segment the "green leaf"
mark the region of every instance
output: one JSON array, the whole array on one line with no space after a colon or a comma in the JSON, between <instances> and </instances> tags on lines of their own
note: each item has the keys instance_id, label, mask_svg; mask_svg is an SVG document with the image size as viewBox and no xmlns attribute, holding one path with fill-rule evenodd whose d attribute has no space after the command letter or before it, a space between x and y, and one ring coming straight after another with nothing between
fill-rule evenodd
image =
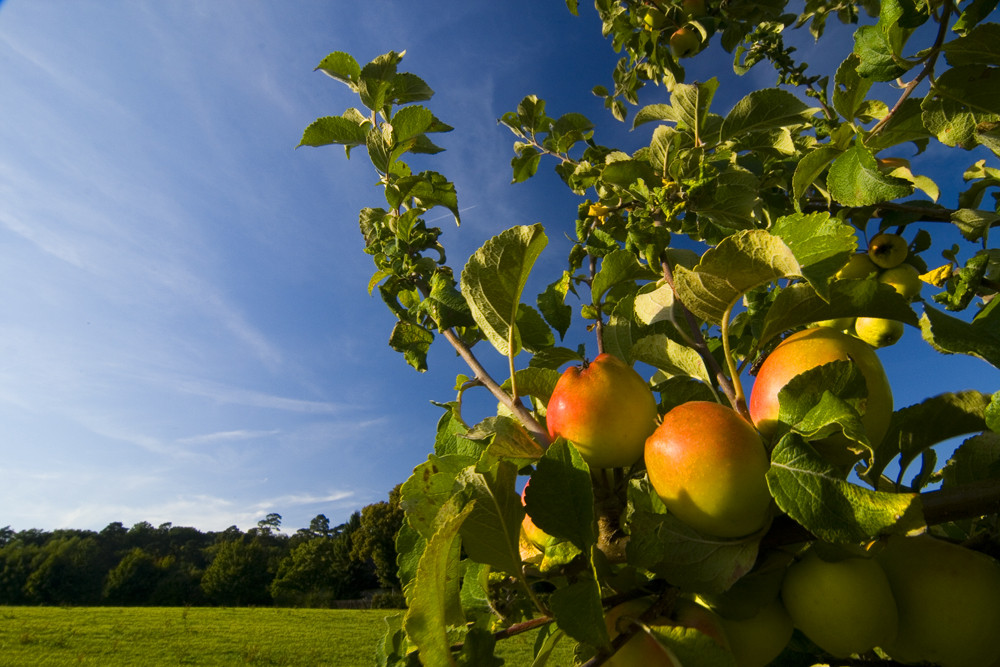
<instances>
[{"instance_id":1,"label":"green leaf","mask_svg":"<svg viewBox=\"0 0 1000 667\"><path fill-rule=\"evenodd\" d=\"M671 102L679 124L684 126L693 132L696 138L700 138L707 114L716 90L717 90L720 82L714 77L703 83L689 84L676 84L672 92Z\"/></svg>"},{"instance_id":2,"label":"green leaf","mask_svg":"<svg viewBox=\"0 0 1000 667\"><path fill-rule=\"evenodd\" d=\"M595 579L584 579L559 588L552 593L548 601L559 628L569 636L584 644L601 647L610 647L610 639L604 619L600 586Z\"/></svg>"},{"instance_id":3,"label":"green leaf","mask_svg":"<svg viewBox=\"0 0 1000 667\"><path fill-rule=\"evenodd\" d=\"M547 243L547 238L540 223L532 226L520 226L509 229L490 239L469 259L461 275L461 286L474 318L487 339L503 356L514 356L522 349L521 339L516 324L522 292L533 264Z\"/></svg>"},{"instance_id":4,"label":"green leaf","mask_svg":"<svg viewBox=\"0 0 1000 667\"><path fill-rule=\"evenodd\" d=\"M396 74L396 69L404 54L391 51L376 58L361 69L358 80L358 92L362 102L368 109L380 111L388 104L387 95L392 87L392 81Z\"/></svg>"},{"instance_id":5,"label":"green leaf","mask_svg":"<svg viewBox=\"0 0 1000 667\"><path fill-rule=\"evenodd\" d=\"M743 97L723 120L721 134L722 141L727 141L741 135L805 123L819 108L809 107L795 96L787 91L776 89L759 89Z\"/></svg>"},{"instance_id":6,"label":"green leaf","mask_svg":"<svg viewBox=\"0 0 1000 667\"><path fill-rule=\"evenodd\" d=\"M530 395L547 404L555 385L561 374L552 368L532 365L528 368L516 371L515 376L519 396ZM511 385L509 378L502 386L505 390L510 391ZM573 353L572 360L578 360L580 356ZM564 362L560 362L556 368Z\"/></svg>"},{"instance_id":7,"label":"green leaf","mask_svg":"<svg viewBox=\"0 0 1000 667\"><path fill-rule=\"evenodd\" d=\"M593 488L589 468L574 446L561 439L557 439L538 462L525 493L525 503L528 513L539 528L552 536L569 540L583 552L587 553L596 540Z\"/></svg>"},{"instance_id":8,"label":"green leaf","mask_svg":"<svg viewBox=\"0 0 1000 667\"><path fill-rule=\"evenodd\" d=\"M601 172L601 178L605 183L627 189L641 179L647 183L655 183L655 174L649 162L645 160L624 159L609 162Z\"/></svg>"},{"instance_id":9,"label":"green leaf","mask_svg":"<svg viewBox=\"0 0 1000 667\"><path fill-rule=\"evenodd\" d=\"M924 98L922 105L924 125L945 145L970 149L979 143L978 132L979 124L1000 120L1000 69L977 65L966 65L946 70L936 79L930 93Z\"/></svg>"},{"instance_id":10,"label":"green leaf","mask_svg":"<svg viewBox=\"0 0 1000 667\"><path fill-rule=\"evenodd\" d=\"M459 532L463 523L475 507L470 503L460 509L453 503L447 503L439 512L434 533L428 542L419 562L416 579L413 583L413 593L405 616L404 625L407 635L417 646L422 663L433 665L455 665L451 652L447 626L463 624L465 619L461 609L460 592L459 562L461 547Z\"/></svg>"},{"instance_id":11,"label":"green leaf","mask_svg":"<svg viewBox=\"0 0 1000 667\"><path fill-rule=\"evenodd\" d=\"M690 208L698 214L699 218L705 218L724 230L739 230L751 228L753 224L751 216L758 202L759 180L751 171L734 166L728 167L716 175L712 182L713 188L707 188L703 196L691 197Z\"/></svg>"},{"instance_id":12,"label":"green leaf","mask_svg":"<svg viewBox=\"0 0 1000 667\"><path fill-rule=\"evenodd\" d=\"M945 43L942 49L948 61L952 66L973 65L978 65L982 64L1000 66L1000 24L994 23L986 23L977 26L963 36Z\"/></svg>"},{"instance_id":13,"label":"green leaf","mask_svg":"<svg viewBox=\"0 0 1000 667\"><path fill-rule=\"evenodd\" d=\"M857 249L857 237L853 227L824 213L796 214L780 217L772 226L771 233L781 238L792 251L801 266L801 273L821 296L828 297L830 281L834 275Z\"/></svg>"},{"instance_id":14,"label":"green leaf","mask_svg":"<svg viewBox=\"0 0 1000 667\"><path fill-rule=\"evenodd\" d=\"M926 399L920 403L897 410L893 415L888 431L876 453L875 459L869 469L863 472L862 478L871 483L877 482L885 469L896 456L900 457L900 475L904 472L911 462L932 446L950 439L983 430L986 426L984 416L990 397L976 390L942 394Z\"/></svg>"},{"instance_id":15,"label":"green leaf","mask_svg":"<svg viewBox=\"0 0 1000 667\"><path fill-rule=\"evenodd\" d=\"M991 402L987 407L984 414L988 428L996 433L1000 433L1000 390L991 396Z\"/></svg>"},{"instance_id":16,"label":"green leaf","mask_svg":"<svg viewBox=\"0 0 1000 667\"><path fill-rule=\"evenodd\" d=\"M658 121L676 123L680 120L680 116L672 105L659 103L646 106L639 110L636 115L633 122L633 129L644 123Z\"/></svg>"},{"instance_id":17,"label":"green leaf","mask_svg":"<svg viewBox=\"0 0 1000 667\"><path fill-rule=\"evenodd\" d=\"M600 303L606 292L613 287L622 283L640 280L651 280L657 276L647 267L640 264L633 253L625 250L616 250L603 257L600 264L600 269L594 278L591 287L591 294L593 303Z\"/></svg>"},{"instance_id":18,"label":"green leaf","mask_svg":"<svg viewBox=\"0 0 1000 667\"><path fill-rule=\"evenodd\" d=\"M812 185L818 182L823 172L832 161L844 151L837 148L828 146L821 146L805 155L797 164L792 178L793 194L797 206Z\"/></svg>"},{"instance_id":19,"label":"green leaf","mask_svg":"<svg viewBox=\"0 0 1000 667\"><path fill-rule=\"evenodd\" d=\"M471 440L488 442L487 449L490 456L497 459L511 460L521 466L528 465L541 457L543 452L539 444L523 426L514 418L504 415L488 417L463 436ZM518 372L522 380L538 369L527 369Z\"/></svg>"},{"instance_id":20,"label":"green leaf","mask_svg":"<svg viewBox=\"0 0 1000 667\"><path fill-rule=\"evenodd\" d=\"M628 563L652 571L666 579L669 583L685 590L706 593L725 591L752 568L758 554L759 536L734 540L701 534L668 513L647 478L631 480L628 490L632 510L628 518L627 525L630 536L627 548Z\"/></svg>"},{"instance_id":21,"label":"green leaf","mask_svg":"<svg viewBox=\"0 0 1000 667\"><path fill-rule=\"evenodd\" d=\"M869 136L866 140L866 145L875 152L906 142L914 142L919 147L926 145L927 140L934 135L925 127L920 98L906 98L896 110L892 117L876 136Z\"/></svg>"},{"instance_id":22,"label":"green leaf","mask_svg":"<svg viewBox=\"0 0 1000 667\"><path fill-rule=\"evenodd\" d=\"M889 201L912 194L913 188L908 181L883 174L879 169L876 161L870 150L859 143L836 158L830 167L827 183L831 195L837 202L847 206L866 206Z\"/></svg>"},{"instance_id":23,"label":"green leaf","mask_svg":"<svg viewBox=\"0 0 1000 667\"><path fill-rule=\"evenodd\" d=\"M776 297L765 318L763 329L759 337L758 347L780 333L819 321L847 317L869 316L896 320L918 327L918 319L909 302L890 286L874 280L837 280L831 283L828 300L821 297L810 284L797 284L784 288Z\"/></svg>"},{"instance_id":24,"label":"green leaf","mask_svg":"<svg viewBox=\"0 0 1000 667\"><path fill-rule=\"evenodd\" d=\"M795 433L789 433L779 441L772 453L771 467L767 474L768 485L779 508L804 527L822 540L833 543L854 544L870 540L882 534L901 533L924 526L924 522L918 494L898 494L872 491L846 481L837 469L830 465Z\"/></svg>"},{"instance_id":25,"label":"green leaf","mask_svg":"<svg viewBox=\"0 0 1000 667\"><path fill-rule=\"evenodd\" d=\"M518 543L524 511L519 494L515 490L517 468L512 462L500 461L493 469L481 471L465 468L455 480L464 488L464 497L474 506L462 524L461 531L463 549L472 560L485 564L509 574L518 575L522 569Z\"/></svg>"},{"instance_id":26,"label":"green leaf","mask_svg":"<svg viewBox=\"0 0 1000 667\"><path fill-rule=\"evenodd\" d=\"M942 470L942 489L961 487L967 484L994 479L1000 479L1000 433L987 432L970 438L957 448L952 457Z\"/></svg>"},{"instance_id":27,"label":"green leaf","mask_svg":"<svg viewBox=\"0 0 1000 667\"><path fill-rule=\"evenodd\" d=\"M664 373L668 377L691 377L710 384L712 380L700 354L691 347L678 343L663 334L653 334L639 339L632 347L632 354L635 360L643 362L650 365Z\"/></svg>"},{"instance_id":28,"label":"green leaf","mask_svg":"<svg viewBox=\"0 0 1000 667\"><path fill-rule=\"evenodd\" d=\"M315 147L332 144L344 145L348 151L353 146L365 145L369 129L359 124L356 121L337 116L331 116L318 119L308 126L304 132L298 146L311 146Z\"/></svg>"},{"instance_id":29,"label":"green leaf","mask_svg":"<svg viewBox=\"0 0 1000 667\"><path fill-rule=\"evenodd\" d=\"M358 81L360 77L361 69L354 57L347 53L337 51L329 54L319 63L315 69L320 71L329 76L350 86L353 90L357 90Z\"/></svg>"},{"instance_id":30,"label":"green leaf","mask_svg":"<svg viewBox=\"0 0 1000 667\"><path fill-rule=\"evenodd\" d=\"M434 321L440 331L455 327L462 327L471 326L475 323L464 297L455 287L454 281L449 274L435 271L430 280L431 289L427 297L421 301L419 311L428 314Z\"/></svg>"},{"instance_id":31,"label":"green leaf","mask_svg":"<svg viewBox=\"0 0 1000 667\"><path fill-rule=\"evenodd\" d=\"M463 455L450 455L440 456L432 454L427 460L416 467L411 475L401 487L401 505L405 511L408 523L423 538L430 539L433 534L435 522L439 509L448 502L455 492L455 480L464 469L474 465L477 459ZM477 453L481 454L481 447Z\"/></svg>"},{"instance_id":32,"label":"green leaf","mask_svg":"<svg viewBox=\"0 0 1000 667\"><path fill-rule=\"evenodd\" d=\"M437 405L445 410L437 422L434 445L434 454L439 457L446 457L450 455L458 455L468 462L474 462L482 454L482 445L470 442L465 436L469 430L468 426L462 421L460 414L460 404L456 402Z\"/></svg>"},{"instance_id":33,"label":"green leaf","mask_svg":"<svg viewBox=\"0 0 1000 667\"><path fill-rule=\"evenodd\" d=\"M923 338L937 350L945 354L958 353L970 355L979 358L1000 369L1000 318L991 311L990 316L970 323L956 318L925 304L923 317L919 320Z\"/></svg>"},{"instance_id":34,"label":"green leaf","mask_svg":"<svg viewBox=\"0 0 1000 667\"><path fill-rule=\"evenodd\" d=\"M432 333L423 327L408 322L398 321L394 327L389 340L389 345L398 352L402 353L408 364L418 371L422 372L427 370L426 357L434 337Z\"/></svg>"},{"instance_id":35,"label":"green leaf","mask_svg":"<svg viewBox=\"0 0 1000 667\"><path fill-rule=\"evenodd\" d=\"M790 248L779 238L761 230L747 230L727 237L703 255L698 265L692 271L678 265L675 270L675 281L676 295L693 314L713 324L721 324L724 314L745 293L755 287L781 278L801 276L801 268Z\"/></svg>"},{"instance_id":36,"label":"green leaf","mask_svg":"<svg viewBox=\"0 0 1000 667\"><path fill-rule=\"evenodd\" d=\"M419 101L429 100L434 94L433 90L419 77L413 74L404 72L405 73L399 73L392 77L390 89L390 98L393 103L401 105Z\"/></svg>"},{"instance_id":37,"label":"green leaf","mask_svg":"<svg viewBox=\"0 0 1000 667\"><path fill-rule=\"evenodd\" d=\"M572 318L572 307L564 303L571 286L571 274L567 271L563 271L561 278L548 285L543 293L538 295L536 302L542 315L549 324L553 328L560 334L560 340L564 337L569 328Z\"/></svg>"},{"instance_id":38,"label":"green leaf","mask_svg":"<svg viewBox=\"0 0 1000 667\"><path fill-rule=\"evenodd\" d=\"M849 122L854 120L865 102L867 94L871 87L873 80L859 76L857 68L860 64L860 57L853 52L841 64L838 68L835 75L835 86L833 92L833 105L835 110Z\"/></svg>"},{"instance_id":39,"label":"green leaf","mask_svg":"<svg viewBox=\"0 0 1000 667\"><path fill-rule=\"evenodd\" d=\"M902 49L911 32L909 28L918 26L922 19L902 3L895 0L883 0L877 26L865 26L856 30L854 52L861 58L857 69L860 76L880 81L890 81L898 78L913 66L901 56Z\"/></svg>"}]
</instances>

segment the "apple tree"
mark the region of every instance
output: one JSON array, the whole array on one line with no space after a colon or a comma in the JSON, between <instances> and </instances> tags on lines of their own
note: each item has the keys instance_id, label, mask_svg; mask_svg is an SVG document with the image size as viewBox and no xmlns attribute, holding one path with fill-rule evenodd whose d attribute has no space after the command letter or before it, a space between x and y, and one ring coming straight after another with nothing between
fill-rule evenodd
<instances>
[{"instance_id":1,"label":"apple tree","mask_svg":"<svg viewBox=\"0 0 1000 667\"><path fill-rule=\"evenodd\" d=\"M352 55L334 51L316 68L348 87L358 100L343 113L319 118L305 130L300 146L342 145L348 156L368 155L385 202L360 211L360 231L376 269L370 281L396 320L387 341L415 370L426 370L429 346L443 338L468 365L428 442L429 455L399 490L405 518L396 539L398 573L409 609L391 618L377 654L378 665L493 665L498 644L522 631L536 633L534 665L544 665L560 643L571 644L579 665L933 664L984 667L1000 659L1000 633L968 631L1000 617L1000 393L932 391L917 405L896 406L875 349L918 336L925 355L968 355L1000 368L1000 251L989 242L1000 217L1000 112L1000 33L995 0L732 1L728 0L595 0L605 39L621 57L607 84L593 88L609 114L598 122L568 109L555 114L540 97L528 96L499 120L513 135L512 180L521 183L549 166L579 201L565 229L523 224L498 231L459 267L450 266L441 229L427 224L427 212L441 207L460 223L458 192L444 174L410 169L411 156L439 153L435 135L453 129L424 104L434 93L424 79L401 69L403 53L389 52L362 66ZM720 81L687 81L683 64L709 53L729 53L736 74L773 67L776 84L747 92L729 109L715 103ZM854 28L853 48L834 70L815 72L785 40L796 29L822 41L832 20ZM926 172L943 150L966 162L962 191L945 193ZM601 126L618 121L649 133L649 144L628 152L601 142ZM962 587L926 573L947 571L976 575L974 603L944 599ZM489 392L496 413L475 421L462 412L467 392ZM536 262L553 233L573 237L565 262ZM877 628L854 635L860 609L879 610ZM961 440L948 461L938 462L936 444ZM935 641L925 626L962 642ZM947 549L910 548L926 538ZM934 615L938 606L955 612L950 621Z\"/></svg>"}]
</instances>

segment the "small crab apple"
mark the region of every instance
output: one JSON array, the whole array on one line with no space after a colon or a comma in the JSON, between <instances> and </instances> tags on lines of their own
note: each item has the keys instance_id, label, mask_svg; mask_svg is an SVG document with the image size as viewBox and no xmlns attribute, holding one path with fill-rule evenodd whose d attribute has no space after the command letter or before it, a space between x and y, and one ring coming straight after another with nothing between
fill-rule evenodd
<instances>
[{"instance_id":1,"label":"small crab apple","mask_svg":"<svg viewBox=\"0 0 1000 667\"><path fill-rule=\"evenodd\" d=\"M731 408L709 401L689 401L671 409L645 444L645 461L650 483L669 511L683 522L701 532L718 537L741 537L761 530L769 519L771 499L765 476L769 468L769 459L761 438L752 425Z\"/></svg>"},{"instance_id":2,"label":"small crab apple","mask_svg":"<svg viewBox=\"0 0 1000 667\"><path fill-rule=\"evenodd\" d=\"M754 423L765 438L770 439L777 433L779 425L779 410L778 395L781 389L796 376L818 366L836 361L851 361L856 364L865 379L868 394L862 416L862 422L871 445L876 447L887 431L893 410L893 402L890 384L878 356L869 344L851 335L827 327L817 327L794 333L779 344L767 357L759 369L752 389L748 406ZM847 464L855 461L860 457L849 446L849 442L840 434L812 442L832 462Z\"/></svg>"},{"instance_id":3,"label":"small crab apple","mask_svg":"<svg viewBox=\"0 0 1000 667\"><path fill-rule=\"evenodd\" d=\"M573 443L587 463L593 468L629 467L642 457L645 440L656 428L657 402L647 382L632 368L612 354L602 353L587 365L568 367L557 381L547 407L547 420L548 432L553 439L560 436Z\"/></svg>"},{"instance_id":4,"label":"small crab apple","mask_svg":"<svg viewBox=\"0 0 1000 667\"><path fill-rule=\"evenodd\" d=\"M906 258L908 254L908 248L906 240L900 235L882 232L878 234L871 239L868 246L868 254L871 260L878 266L884 269L890 269L900 265Z\"/></svg>"},{"instance_id":5,"label":"small crab apple","mask_svg":"<svg viewBox=\"0 0 1000 667\"><path fill-rule=\"evenodd\" d=\"M874 273L878 270L878 266L871 260L867 253L857 253L852 255L845 265L835 274L836 278L841 279L863 279Z\"/></svg>"},{"instance_id":6,"label":"small crab apple","mask_svg":"<svg viewBox=\"0 0 1000 667\"><path fill-rule=\"evenodd\" d=\"M919 271L912 265L907 263L903 263L895 267L882 271L878 276L878 281L890 285L900 294L905 298L909 300L913 300L919 296L922 290L922 282Z\"/></svg>"},{"instance_id":7,"label":"small crab apple","mask_svg":"<svg viewBox=\"0 0 1000 667\"><path fill-rule=\"evenodd\" d=\"M858 317L855 321L855 334L862 340L875 348L879 348L892 345L899 341L904 332L904 324L898 321L884 318L868 317Z\"/></svg>"}]
</instances>

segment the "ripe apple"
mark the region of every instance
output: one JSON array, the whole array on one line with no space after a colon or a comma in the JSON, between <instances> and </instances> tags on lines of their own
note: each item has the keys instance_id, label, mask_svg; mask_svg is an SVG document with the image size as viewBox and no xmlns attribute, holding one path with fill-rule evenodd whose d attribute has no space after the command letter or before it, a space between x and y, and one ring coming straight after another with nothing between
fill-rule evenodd
<instances>
[{"instance_id":1,"label":"ripe apple","mask_svg":"<svg viewBox=\"0 0 1000 667\"><path fill-rule=\"evenodd\" d=\"M736 667L765 667L781 654L791 639L794 632L792 619L780 600L775 599L761 607L756 614L748 618L734 619L722 617L722 627L729 642L730 649L734 655Z\"/></svg>"},{"instance_id":2,"label":"ripe apple","mask_svg":"<svg viewBox=\"0 0 1000 667\"><path fill-rule=\"evenodd\" d=\"M897 343L904 333L904 326L901 322L889 319L872 317L858 317L855 321L855 333L859 338L873 347L878 348L889 346Z\"/></svg>"},{"instance_id":3,"label":"ripe apple","mask_svg":"<svg viewBox=\"0 0 1000 667\"><path fill-rule=\"evenodd\" d=\"M915 267L907 263L903 263L893 268L888 269L880 273L878 277L879 282L885 283L891 285L900 294L908 300L912 300L919 296L923 283L920 278L920 273Z\"/></svg>"},{"instance_id":4,"label":"ripe apple","mask_svg":"<svg viewBox=\"0 0 1000 667\"><path fill-rule=\"evenodd\" d=\"M701 38L697 31L687 27L682 27L673 32L669 40L670 47L672 52L676 58L685 58L694 55L700 49L701 43Z\"/></svg>"},{"instance_id":5,"label":"ripe apple","mask_svg":"<svg viewBox=\"0 0 1000 667\"><path fill-rule=\"evenodd\" d=\"M730 408L710 401L689 401L670 410L645 444L645 462L650 482L671 513L696 530L719 537L739 537L759 531L769 519L771 497L765 479L770 461L761 438L751 424Z\"/></svg>"},{"instance_id":6,"label":"ripe apple","mask_svg":"<svg viewBox=\"0 0 1000 667\"><path fill-rule=\"evenodd\" d=\"M866 253L855 253L847 262L835 275L837 279L863 279L874 273L878 270L877 266Z\"/></svg>"},{"instance_id":7,"label":"ripe apple","mask_svg":"<svg viewBox=\"0 0 1000 667\"><path fill-rule=\"evenodd\" d=\"M601 353L588 365L570 367L561 375L555 386L547 407L547 425L550 438L561 436L573 443L590 466L596 468L627 467L641 459L646 438L654 431L657 414L657 402L648 384L637 372L614 355Z\"/></svg>"},{"instance_id":8,"label":"ripe apple","mask_svg":"<svg viewBox=\"0 0 1000 667\"><path fill-rule=\"evenodd\" d=\"M753 421L766 440L772 438L777 433L779 412L778 393L795 376L818 366L835 361L851 361L856 364L865 379L868 392L862 419L869 440L873 447L879 444L887 431L893 408L891 388L878 356L868 344L850 335L833 329L820 327L808 329L793 334L780 343L768 356L759 369L750 395L749 410ZM846 438L839 434L811 443L833 463L849 464L859 458L850 448Z\"/></svg>"},{"instance_id":9,"label":"ripe apple","mask_svg":"<svg viewBox=\"0 0 1000 667\"><path fill-rule=\"evenodd\" d=\"M888 655L901 662L926 662L946 667L972 667L990 665L1000 660L1000 563L986 555L924 534L916 537L892 536L878 558L886 573L899 609L899 629L895 640L881 645Z\"/></svg>"},{"instance_id":10,"label":"ripe apple","mask_svg":"<svg viewBox=\"0 0 1000 667\"><path fill-rule=\"evenodd\" d=\"M885 269L889 269L900 265L908 255L908 246L904 238L896 234L882 232L878 234L871 239L868 246L868 254L871 260L878 266Z\"/></svg>"},{"instance_id":11,"label":"ripe apple","mask_svg":"<svg viewBox=\"0 0 1000 667\"><path fill-rule=\"evenodd\" d=\"M688 599L680 598L675 603L671 616L660 616L648 624L652 626L680 626L694 629L711 638L722 647L728 650L729 646L722 624L722 619L712 611ZM630 638L605 664L614 667L681 667L674 659L673 654L648 633L640 631ZM641 598L628 601L609 610L605 616L605 621L612 640L627 629L630 623L648 609L653 600L646 598Z\"/></svg>"},{"instance_id":12,"label":"ripe apple","mask_svg":"<svg viewBox=\"0 0 1000 667\"><path fill-rule=\"evenodd\" d=\"M856 653L863 653L891 642L896 636L898 624L898 612L888 579L879 564L872 558L853 557L837 561L825 561L812 548L803 558L790 566L786 573L782 587L781 597L794 625L820 648L837 657L844 658Z\"/></svg>"}]
</instances>

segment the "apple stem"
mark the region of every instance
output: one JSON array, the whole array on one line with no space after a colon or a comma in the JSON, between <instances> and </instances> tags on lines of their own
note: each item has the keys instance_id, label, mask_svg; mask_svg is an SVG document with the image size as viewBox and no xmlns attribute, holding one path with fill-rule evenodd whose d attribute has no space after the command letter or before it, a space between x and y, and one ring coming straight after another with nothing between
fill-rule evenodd
<instances>
[{"instance_id":1,"label":"apple stem","mask_svg":"<svg viewBox=\"0 0 1000 667\"><path fill-rule=\"evenodd\" d=\"M726 309L723 315L721 325L721 334L724 356L728 367L734 393L729 397L733 408L749 421L750 417L746 402L746 397L739 376L739 371L732 353L730 344L729 327L735 302Z\"/></svg>"}]
</instances>

